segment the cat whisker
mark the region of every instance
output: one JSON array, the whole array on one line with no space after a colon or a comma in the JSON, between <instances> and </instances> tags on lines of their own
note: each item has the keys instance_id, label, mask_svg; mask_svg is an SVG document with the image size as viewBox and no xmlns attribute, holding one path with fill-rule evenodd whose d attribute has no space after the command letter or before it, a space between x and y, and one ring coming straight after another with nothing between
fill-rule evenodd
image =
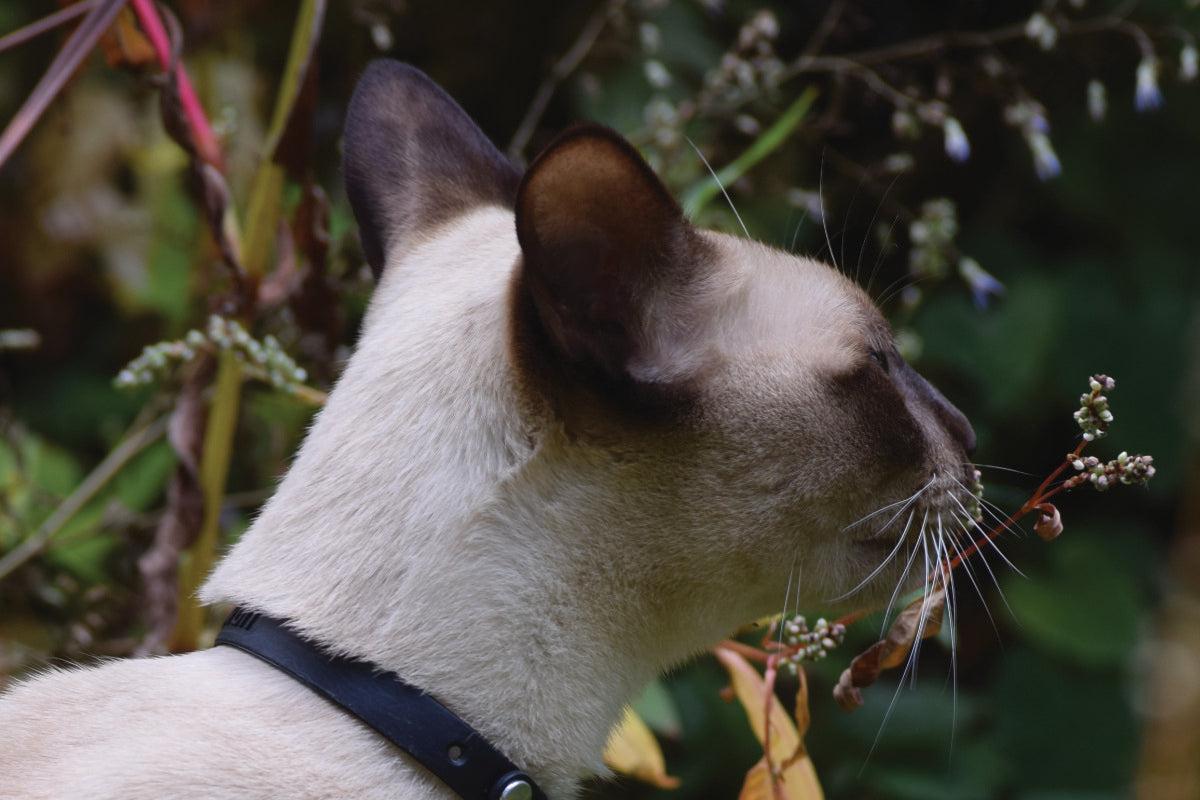
<instances>
[{"instance_id":1,"label":"cat whisker","mask_svg":"<svg viewBox=\"0 0 1200 800\"><path fill-rule=\"evenodd\" d=\"M974 463L973 466L981 471L986 470L1006 473L1023 477L1030 478L1036 477L1035 473L1027 471L1015 469L998 465L978 463Z\"/></svg>"},{"instance_id":2,"label":"cat whisker","mask_svg":"<svg viewBox=\"0 0 1200 800\"><path fill-rule=\"evenodd\" d=\"M789 602L791 598L792 587L795 574L798 557L798 552L794 557L789 573L781 617L786 617L788 613ZM782 647L784 634L783 625L779 624L779 636L778 643ZM799 593L799 581L797 578L796 584L797 596Z\"/></svg>"},{"instance_id":3,"label":"cat whisker","mask_svg":"<svg viewBox=\"0 0 1200 800\"><path fill-rule=\"evenodd\" d=\"M717 172L713 168L701 151L690 138L686 139L708 170L721 191L737 221L747 239L751 238L747 228L736 208Z\"/></svg>"},{"instance_id":4,"label":"cat whisker","mask_svg":"<svg viewBox=\"0 0 1200 800\"><path fill-rule=\"evenodd\" d=\"M896 544L880 564L866 577L853 588L841 595L831 599L830 602L836 603L846 599L860 591L881 573L895 557L905 543L908 530L911 525L912 515L910 514L904 529L898 538Z\"/></svg>"},{"instance_id":5,"label":"cat whisker","mask_svg":"<svg viewBox=\"0 0 1200 800\"><path fill-rule=\"evenodd\" d=\"M841 531L845 532L866 522L894 508L900 507L898 513L876 532L875 536L879 536L902 514L904 510L915 502L932 486L936 479L936 476L914 493L906 498L886 505L864 516L858 520L844 527Z\"/></svg>"}]
</instances>

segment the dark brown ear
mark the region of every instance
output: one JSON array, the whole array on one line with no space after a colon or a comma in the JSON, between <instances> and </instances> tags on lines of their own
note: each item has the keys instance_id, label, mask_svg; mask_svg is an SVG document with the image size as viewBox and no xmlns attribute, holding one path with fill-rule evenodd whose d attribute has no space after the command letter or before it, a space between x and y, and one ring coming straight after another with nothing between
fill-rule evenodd
<instances>
[{"instance_id":1,"label":"dark brown ear","mask_svg":"<svg viewBox=\"0 0 1200 800\"><path fill-rule=\"evenodd\" d=\"M591 362L613 379L643 383L667 383L679 378L679 363L672 363L681 342L694 334L693 305L697 282L707 270L708 252L676 202L634 148L615 132L593 124L570 129L553 142L531 165L519 187L516 204L516 225L524 260L522 276L542 324L557 349L570 360Z\"/></svg>"},{"instance_id":2,"label":"dark brown ear","mask_svg":"<svg viewBox=\"0 0 1200 800\"><path fill-rule=\"evenodd\" d=\"M423 73L408 65L388 60L373 61L359 82L348 109L344 137L344 168L347 193L359 225L364 254L378 279L390 251L407 236L486 204L511 207L520 175L455 102Z\"/></svg>"}]
</instances>

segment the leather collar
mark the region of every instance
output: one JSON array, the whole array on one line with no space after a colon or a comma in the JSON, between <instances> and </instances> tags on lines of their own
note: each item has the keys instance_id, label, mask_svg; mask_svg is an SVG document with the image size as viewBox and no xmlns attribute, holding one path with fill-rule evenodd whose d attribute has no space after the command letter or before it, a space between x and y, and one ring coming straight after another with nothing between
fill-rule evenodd
<instances>
[{"instance_id":1,"label":"leather collar","mask_svg":"<svg viewBox=\"0 0 1200 800\"><path fill-rule=\"evenodd\" d=\"M235 647L272 665L362 721L420 763L465 800L546 800L545 794L528 775L519 769L474 729L431 696L406 683L393 673L383 672L368 662L332 655L288 629L285 621L239 608L230 615L216 639L216 644Z\"/></svg>"}]
</instances>

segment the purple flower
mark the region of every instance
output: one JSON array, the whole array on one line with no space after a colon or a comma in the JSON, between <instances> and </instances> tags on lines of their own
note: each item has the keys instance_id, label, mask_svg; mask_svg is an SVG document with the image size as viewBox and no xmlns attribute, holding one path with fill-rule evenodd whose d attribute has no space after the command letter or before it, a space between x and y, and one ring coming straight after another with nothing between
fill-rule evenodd
<instances>
[{"instance_id":1,"label":"purple flower","mask_svg":"<svg viewBox=\"0 0 1200 800\"><path fill-rule=\"evenodd\" d=\"M947 155L954 161L960 163L966 161L970 155L970 144L960 123L956 118L947 116L942 124L944 137L944 145Z\"/></svg>"},{"instance_id":2,"label":"purple flower","mask_svg":"<svg viewBox=\"0 0 1200 800\"><path fill-rule=\"evenodd\" d=\"M1044 132L1037 130L1028 130L1026 140L1034 159L1036 173L1041 180L1045 181L1058 176L1062 171L1061 165L1048 136Z\"/></svg>"},{"instance_id":3,"label":"purple flower","mask_svg":"<svg viewBox=\"0 0 1200 800\"><path fill-rule=\"evenodd\" d=\"M1138 112L1154 111L1162 107L1164 100L1158 85L1158 63L1154 58L1146 57L1139 63L1136 73L1135 107Z\"/></svg>"},{"instance_id":4,"label":"purple flower","mask_svg":"<svg viewBox=\"0 0 1200 800\"><path fill-rule=\"evenodd\" d=\"M968 257L962 257L958 263L958 273L967 283L971 291L973 301L976 307L981 309L988 307L991 298L1005 293L1006 289L1004 285L981 267L977 261Z\"/></svg>"}]
</instances>

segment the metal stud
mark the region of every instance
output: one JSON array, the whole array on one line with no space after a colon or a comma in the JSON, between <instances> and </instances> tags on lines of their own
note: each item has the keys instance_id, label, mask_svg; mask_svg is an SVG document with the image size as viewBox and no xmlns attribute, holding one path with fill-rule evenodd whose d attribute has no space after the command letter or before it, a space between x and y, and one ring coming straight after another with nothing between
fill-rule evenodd
<instances>
[{"instance_id":1,"label":"metal stud","mask_svg":"<svg viewBox=\"0 0 1200 800\"><path fill-rule=\"evenodd\" d=\"M506 784L499 796L499 800L532 800L533 796L533 790L531 784L522 779L517 779Z\"/></svg>"}]
</instances>

